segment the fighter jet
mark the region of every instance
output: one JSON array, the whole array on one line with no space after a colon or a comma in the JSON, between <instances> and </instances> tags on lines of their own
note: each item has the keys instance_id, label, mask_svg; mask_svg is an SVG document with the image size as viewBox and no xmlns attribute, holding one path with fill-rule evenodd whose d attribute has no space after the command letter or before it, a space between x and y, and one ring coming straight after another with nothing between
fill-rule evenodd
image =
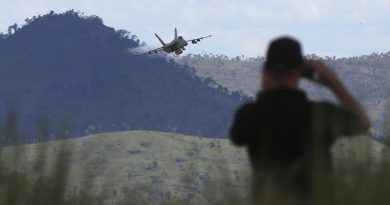
<instances>
[{"instance_id":1,"label":"fighter jet","mask_svg":"<svg viewBox=\"0 0 390 205\"><path fill-rule=\"evenodd\" d=\"M211 37L213 35L210 35L202 37L189 40L185 40L182 36L177 36L177 29L175 28L174 32L175 32L174 36L174 40L167 44L155 33L155 35L163 46L159 48L152 50L139 54L139 55L156 53L162 50L163 51L167 53L170 53L175 52L176 55L180 55L188 44L188 42L192 42L190 43L194 44L198 43L201 40L205 38Z\"/></svg>"}]
</instances>

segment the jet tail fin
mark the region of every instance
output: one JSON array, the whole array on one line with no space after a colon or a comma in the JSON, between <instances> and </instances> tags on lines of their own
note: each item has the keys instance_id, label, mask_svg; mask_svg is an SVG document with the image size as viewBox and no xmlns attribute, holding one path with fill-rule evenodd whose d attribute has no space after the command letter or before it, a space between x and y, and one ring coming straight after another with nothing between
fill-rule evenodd
<instances>
[{"instance_id":1,"label":"jet tail fin","mask_svg":"<svg viewBox=\"0 0 390 205\"><path fill-rule=\"evenodd\" d=\"M165 46L166 45L162 39L155 33L155 35L163 46Z\"/></svg>"},{"instance_id":2,"label":"jet tail fin","mask_svg":"<svg viewBox=\"0 0 390 205\"><path fill-rule=\"evenodd\" d=\"M177 38L177 29L175 28L174 34L175 32L174 40L178 39Z\"/></svg>"}]
</instances>

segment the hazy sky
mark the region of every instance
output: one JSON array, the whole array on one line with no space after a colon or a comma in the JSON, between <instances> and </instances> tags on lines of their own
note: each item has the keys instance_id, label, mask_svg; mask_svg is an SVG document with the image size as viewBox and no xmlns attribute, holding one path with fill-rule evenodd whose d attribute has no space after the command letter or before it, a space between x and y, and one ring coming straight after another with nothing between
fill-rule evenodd
<instances>
[{"instance_id":1,"label":"hazy sky","mask_svg":"<svg viewBox=\"0 0 390 205\"><path fill-rule=\"evenodd\" d=\"M180 35L187 39L212 34L212 38L206 39L196 45L187 46L187 53L208 53L223 54L233 57L238 55L253 56L263 55L270 40L275 37L282 35L291 35L301 40L305 53L315 53L322 56L352 56L368 54L375 52L390 52L390 0L282 0L284 1L238 0L0 0L0 31L6 31L9 25L14 23L23 24L25 18L47 13L51 10L62 12L73 8L88 15L94 14L103 18L105 24L116 29L125 29L136 35L150 47L161 46L154 36L154 32L158 33L166 42L173 39L173 29L177 27Z\"/></svg>"}]
</instances>

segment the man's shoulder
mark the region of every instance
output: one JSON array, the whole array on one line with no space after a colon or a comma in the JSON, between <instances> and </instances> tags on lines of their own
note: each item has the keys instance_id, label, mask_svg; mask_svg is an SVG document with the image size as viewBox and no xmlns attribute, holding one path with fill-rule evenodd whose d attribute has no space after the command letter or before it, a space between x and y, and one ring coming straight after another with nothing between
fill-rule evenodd
<instances>
[{"instance_id":1,"label":"man's shoulder","mask_svg":"<svg viewBox=\"0 0 390 205\"><path fill-rule=\"evenodd\" d=\"M357 134L362 133L362 127L361 122L357 115L351 111L341 106L332 103L326 102L315 102L312 110L312 115L317 121L321 121L327 124L327 127L331 129L336 136L333 137L344 136L353 136Z\"/></svg>"},{"instance_id":2,"label":"man's shoulder","mask_svg":"<svg viewBox=\"0 0 390 205\"><path fill-rule=\"evenodd\" d=\"M249 124L257 118L258 111L258 105L255 103L257 102L249 102L245 104L244 104L238 108L236 112L235 113L235 123L243 125L244 124Z\"/></svg>"},{"instance_id":3,"label":"man's shoulder","mask_svg":"<svg viewBox=\"0 0 390 205\"><path fill-rule=\"evenodd\" d=\"M333 121L338 119L342 119L346 116L354 117L353 113L348 110L345 108L333 103L329 102L312 102L311 111L312 115L316 117L323 117L325 121L325 119L327 119Z\"/></svg>"},{"instance_id":4,"label":"man's shoulder","mask_svg":"<svg viewBox=\"0 0 390 205\"><path fill-rule=\"evenodd\" d=\"M309 101L315 108L327 110L335 110L340 109L340 107L333 103L327 102L322 101L318 102Z\"/></svg>"},{"instance_id":5,"label":"man's shoulder","mask_svg":"<svg viewBox=\"0 0 390 205\"><path fill-rule=\"evenodd\" d=\"M251 110L256 109L257 105L257 103L253 101L254 102L248 102L244 104L239 107L238 111L244 111L242 112L249 111L253 111Z\"/></svg>"},{"instance_id":6,"label":"man's shoulder","mask_svg":"<svg viewBox=\"0 0 390 205\"><path fill-rule=\"evenodd\" d=\"M242 115L240 116L246 115L250 115L254 113L254 111L258 109L258 106L256 102L249 102L247 103L246 103L239 107L237 111L236 112L237 115Z\"/></svg>"},{"instance_id":7,"label":"man's shoulder","mask_svg":"<svg viewBox=\"0 0 390 205\"><path fill-rule=\"evenodd\" d=\"M336 113L344 114L345 112L350 113L346 109L336 104L329 102L311 102L313 111L318 112L320 112L330 114L338 114Z\"/></svg>"}]
</instances>

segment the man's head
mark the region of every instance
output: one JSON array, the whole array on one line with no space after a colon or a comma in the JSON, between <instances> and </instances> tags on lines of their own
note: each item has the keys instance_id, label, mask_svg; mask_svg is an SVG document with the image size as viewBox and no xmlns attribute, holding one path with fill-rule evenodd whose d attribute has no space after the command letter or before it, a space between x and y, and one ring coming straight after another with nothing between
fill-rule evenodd
<instances>
[{"instance_id":1,"label":"man's head","mask_svg":"<svg viewBox=\"0 0 390 205\"><path fill-rule=\"evenodd\" d=\"M270 43L269 47L267 52L266 61L264 65L263 76L263 87L267 88L274 87L279 87L283 86L292 87L296 87L302 73L303 72L304 62L303 56L301 51L301 47L298 41L292 38L288 37L282 37L274 40ZM264 86L264 83L269 84Z\"/></svg>"},{"instance_id":2,"label":"man's head","mask_svg":"<svg viewBox=\"0 0 390 205\"><path fill-rule=\"evenodd\" d=\"M283 37L273 40L268 48L266 61L265 68L270 70L275 73L287 73L293 70L302 66L304 61L302 56L301 49L299 42L289 37Z\"/></svg>"}]
</instances>

